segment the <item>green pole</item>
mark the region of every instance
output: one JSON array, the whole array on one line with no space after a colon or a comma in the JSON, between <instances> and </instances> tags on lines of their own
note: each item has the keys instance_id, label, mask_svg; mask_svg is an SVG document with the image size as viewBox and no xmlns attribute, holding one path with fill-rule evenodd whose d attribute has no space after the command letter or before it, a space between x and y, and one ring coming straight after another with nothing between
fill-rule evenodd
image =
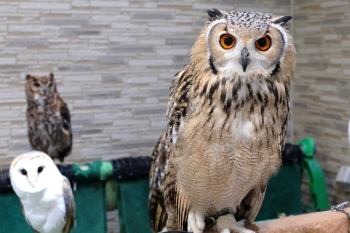
<instances>
[{"instance_id":1,"label":"green pole","mask_svg":"<svg viewBox=\"0 0 350 233\"><path fill-rule=\"evenodd\" d=\"M296 144L300 145L303 152L305 156L303 160L302 167L306 174L308 179L309 187L310 194L313 202L313 211L318 209L323 210L329 210L329 204L328 199L325 179L323 171L319 163L314 157L316 150L314 139L310 137L305 137Z\"/></svg>"}]
</instances>

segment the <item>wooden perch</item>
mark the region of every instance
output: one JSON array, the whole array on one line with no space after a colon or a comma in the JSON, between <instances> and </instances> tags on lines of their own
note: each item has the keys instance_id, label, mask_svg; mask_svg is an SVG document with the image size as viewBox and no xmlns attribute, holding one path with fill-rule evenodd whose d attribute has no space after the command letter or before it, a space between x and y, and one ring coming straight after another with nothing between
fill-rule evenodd
<instances>
[{"instance_id":1,"label":"wooden perch","mask_svg":"<svg viewBox=\"0 0 350 233\"><path fill-rule=\"evenodd\" d=\"M350 220L348 216L344 213L339 211L335 211L329 210L330 211L317 212L313 213L294 216L286 217L256 223L245 227L256 232L257 233L350 233ZM350 214L350 207L343 209ZM216 232L204 232L207 233L218 233Z\"/></svg>"},{"instance_id":2,"label":"wooden perch","mask_svg":"<svg viewBox=\"0 0 350 233\"><path fill-rule=\"evenodd\" d=\"M349 228L350 228L348 216L343 212L328 210L330 211L326 211L313 213L295 216L280 218L279 219L262 222L247 226L247 228L255 231L258 233L281 233L285 232L292 233L350 233ZM346 208L345 211L350 212L350 208Z\"/></svg>"}]
</instances>

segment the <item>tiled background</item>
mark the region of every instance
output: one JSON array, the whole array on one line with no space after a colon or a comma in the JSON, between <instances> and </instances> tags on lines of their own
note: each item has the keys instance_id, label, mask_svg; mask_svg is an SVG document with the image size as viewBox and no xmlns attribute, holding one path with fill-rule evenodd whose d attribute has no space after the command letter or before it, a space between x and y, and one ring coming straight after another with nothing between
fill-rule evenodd
<instances>
[{"instance_id":1,"label":"tiled background","mask_svg":"<svg viewBox=\"0 0 350 233\"><path fill-rule=\"evenodd\" d=\"M316 157L320 162L325 172L330 203L339 203L348 199L340 193L336 196L334 194L338 187L335 182L336 173L341 165L350 165L350 152L347 132L350 115L350 0L328 1L295 0L293 5L294 25L293 33L297 49L297 70L294 81L293 102L294 113L293 118L293 136L297 140L307 135L314 137L317 144L317 152Z\"/></svg>"},{"instance_id":2,"label":"tiled background","mask_svg":"<svg viewBox=\"0 0 350 233\"><path fill-rule=\"evenodd\" d=\"M207 17L205 10L215 7L226 10L255 10L283 15L288 14L295 17L289 24L293 34L297 50L297 70L293 84L292 101L292 116L289 129L289 141L293 142L305 136L311 136L315 138L318 148L316 156L326 172L330 201L334 202L335 175L340 165L350 163L346 127L350 114L350 2L346 0L329 1L323 0L239 0L235 1L223 0L208 1L200 0L165 0L155 1L145 0L129 1L125 0L111 1L58 0L54 1L33 0L29 1L11 1L0 1L0 168L5 168L15 156L30 149L26 134L24 82L26 73L38 74L54 72L57 80L59 92L69 106L72 116L74 140L73 150L66 162L79 162L100 159L106 160L126 156L150 155L154 145L165 125L165 113L168 96L168 89L174 74L189 61L189 51L204 24Z\"/></svg>"}]
</instances>

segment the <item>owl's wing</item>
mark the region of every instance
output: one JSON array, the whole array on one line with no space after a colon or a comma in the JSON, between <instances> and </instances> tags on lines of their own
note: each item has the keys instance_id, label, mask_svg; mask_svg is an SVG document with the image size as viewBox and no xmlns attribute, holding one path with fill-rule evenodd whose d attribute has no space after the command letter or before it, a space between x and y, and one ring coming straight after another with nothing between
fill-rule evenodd
<instances>
[{"instance_id":1,"label":"owl's wing","mask_svg":"<svg viewBox=\"0 0 350 233\"><path fill-rule=\"evenodd\" d=\"M192 85L192 76L186 74L186 70L188 66L186 66L182 71L176 74L170 89L170 97L167 110L167 129L160 138L154 150L151 158L152 162L150 173L150 187L149 210L152 229L156 232L161 231L166 225L168 216L166 210L166 204L175 205L177 196L175 191L175 180L173 180L176 176L173 174L168 174L169 157L173 146L176 142L178 132L181 122L186 115L189 98L189 91ZM165 179L167 179L167 185L165 188ZM164 202L166 197L168 203Z\"/></svg>"},{"instance_id":2,"label":"owl's wing","mask_svg":"<svg viewBox=\"0 0 350 233\"><path fill-rule=\"evenodd\" d=\"M266 190L267 184L261 186L259 186L252 189L250 191L241 202L239 206L237 208L235 216L236 220L239 221L243 219L247 219L249 223L253 223L259 211L263 201Z\"/></svg>"},{"instance_id":3,"label":"owl's wing","mask_svg":"<svg viewBox=\"0 0 350 233\"><path fill-rule=\"evenodd\" d=\"M71 229L73 229L75 226L75 203L73 193L70 184L69 180L65 177L63 177L62 187L63 191L63 196L65 204L66 210L66 214L64 218L65 220L65 225L62 231L62 233L69 233Z\"/></svg>"},{"instance_id":4,"label":"owl's wing","mask_svg":"<svg viewBox=\"0 0 350 233\"><path fill-rule=\"evenodd\" d=\"M64 157L66 157L70 153L72 148L73 138L71 127L70 116L69 110L66 103L61 100L61 103L59 108L59 112L61 116L62 120L62 127L61 129L63 133L64 137L62 138L60 151L59 149L58 153L58 159L62 162L64 161Z\"/></svg>"},{"instance_id":5,"label":"owl's wing","mask_svg":"<svg viewBox=\"0 0 350 233\"><path fill-rule=\"evenodd\" d=\"M69 132L70 134L71 132L71 128L70 115L69 110L66 103L62 101L62 103L60 107L60 114L62 118L63 122L63 130L65 130Z\"/></svg>"},{"instance_id":6,"label":"owl's wing","mask_svg":"<svg viewBox=\"0 0 350 233\"><path fill-rule=\"evenodd\" d=\"M185 66L183 70L176 74L171 86L170 91L170 98L168 104L167 112L166 114L168 119L167 126L167 130L166 137L169 141L170 144L175 144L176 142L178 132L181 122L187 113L187 109L189 101L190 90L192 86L192 75L186 72L189 66Z\"/></svg>"},{"instance_id":7,"label":"owl's wing","mask_svg":"<svg viewBox=\"0 0 350 233\"><path fill-rule=\"evenodd\" d=\"M156 232L160 232L166 224L167 218L167 214L164 201L163 188L162 183L164 179L166 162L169 158L169 153L167 149L166 143L166 139L165 137L166 133L164 132L158 141L155 147L151 157L150 182L150 188L149 203L148 203L150 219L152 229Z\"/></svg>"},{"instance_id":8,"label":"owl's wing","mask_svg":"<svg viewBox=\"0 0 350 233\"><path fill-rule=\"evenodd\" d=\"M283 109L282 118L282 126L281 131L278 136L278 139L280 146L279 150L280 149L279 153L281 154L284 149L285 142L287 131L288 122L290 114L289 112L290 110L290 100L288 92L286 92L287 94L287 102L285 108Z\"/></svg>"}]
</instances>

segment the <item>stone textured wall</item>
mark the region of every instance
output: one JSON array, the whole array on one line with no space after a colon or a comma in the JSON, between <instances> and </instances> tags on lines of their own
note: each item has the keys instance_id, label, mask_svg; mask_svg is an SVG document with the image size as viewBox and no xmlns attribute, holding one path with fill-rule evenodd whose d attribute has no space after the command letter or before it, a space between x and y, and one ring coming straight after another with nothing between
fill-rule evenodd
<instances>
[{"instance_id":1,"label":"stone textured wall","mask_svg":"<svg viewBox=\"0 0 350 233\"><path fill-rule=\"evenodd\" d=\"M170 84L174 74L189 61L189 51L207 18L205 11L214 7L229 10L257 10L279 14L287 14L291 11L289 1L240 0L236 1L193 1L186 0L151 1L147 0L129 1L124 0L112 1L99 1L70 0L52 1L35 0L31 1L0 1L0 164L0 168L5 166L17 155L30 149L26 134L26 123L25 118L26 104L24 92L25 73L38 74L47 73L53 71L57 80L59 93L68 104L71 112L74 138L73 150L66 162L79 162L97 159L107 160L124 156L150 155L154 145L165 126L165 114Z\"/></svg>"},{"instance_id":2,"label":"stone textured wall","mask_svg":"<svg viewBox=\"0 0 350 233\"><path fill-rule=\"evenodd\" d=\"M316 157L325 171L330 203L345 201L340 196L334 196L336 173L341 165L350 165L350 156L349 143L347 139L347 126L350 116L350 17L349 13L350 7L350 2L346 0L331 1L295 0L293 5L294 15L294 36L297 49L297 70L294 81L294 114L293 118L294 130L294 138L299 139L307 135L312 136L317 144L317 152Z\"/></svg>"}]
</instances>

